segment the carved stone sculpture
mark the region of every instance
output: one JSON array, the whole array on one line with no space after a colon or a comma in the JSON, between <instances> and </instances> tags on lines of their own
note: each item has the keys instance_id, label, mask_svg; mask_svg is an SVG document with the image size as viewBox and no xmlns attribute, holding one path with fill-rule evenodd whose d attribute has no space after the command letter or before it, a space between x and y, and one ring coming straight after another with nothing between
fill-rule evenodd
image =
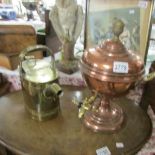
<instances>
[{"instance_id":1,"label":"carved stone sculpture","mask_svg":"<svg viewBox=\"0 0 155 155\"><path fill-rule=\"evenodd\" d=\"M77 69L77 61L74 56L74 46L78 37L79 37L80 33L82 29L83 19L83 13L82 6L78 5L76 0L56 0L56 1L55 5L51 8L51 10L49 14L49 18L52 23L54 29L56 33L62 44L62 60L60 60L58 67L58 68L64 72L68 73L72 73L76 71Z\"/></svg>"}]
</instances>

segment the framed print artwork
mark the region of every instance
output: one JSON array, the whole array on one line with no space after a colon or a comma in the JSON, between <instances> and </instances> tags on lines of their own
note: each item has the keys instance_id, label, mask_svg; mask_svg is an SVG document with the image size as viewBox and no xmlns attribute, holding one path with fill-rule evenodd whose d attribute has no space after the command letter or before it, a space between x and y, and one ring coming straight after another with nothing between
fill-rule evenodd
<instances>
[{"instance_id":1,"label":"framed print artwork","mask_svg":"<svg viewBox=\"0 0 155 155\"><path fill-rule=\"evenodd\" d=\"M127 49L129 49L140 54L142 58L146 59L145 58L146 52L147 54L148 39L150 32L150 26L151 18L153 7L153 0L100 0L87 0L86 18L85 31L85 48L90 48L96 46L105 40L110 39L113 37L112 26L113 22L118 19L121 19L125 25L123 33L120 35L120 39Z\"/></svg>"}]
</instances>

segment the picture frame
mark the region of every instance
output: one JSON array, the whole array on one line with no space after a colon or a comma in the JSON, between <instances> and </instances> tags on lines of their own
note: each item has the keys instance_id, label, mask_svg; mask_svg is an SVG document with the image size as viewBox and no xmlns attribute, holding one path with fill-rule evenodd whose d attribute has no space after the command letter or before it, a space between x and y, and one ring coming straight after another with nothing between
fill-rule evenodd
<instances>
[{"instance_id":1,"label":"picture frame","mask_svg":"<svg viewBox=\"0 0 155 155\"><path fill-rule=\"evenodd\" d=\"M145 61L148 49L149 44L149 40L151 29L151 19L154 5L154 1L152 0L125 0L127 1L121 0L87 0L86 8L85 29L85 38L84 47L85 49L94 47L100 44L104 41L108 39L111 39L113 35L112 32L112 24L114 20L121 19L125 25L123 33L120 35L120 39L127 49L131 50L134 52L138 53L144 60Z\"/></svg>"}]
</instances>

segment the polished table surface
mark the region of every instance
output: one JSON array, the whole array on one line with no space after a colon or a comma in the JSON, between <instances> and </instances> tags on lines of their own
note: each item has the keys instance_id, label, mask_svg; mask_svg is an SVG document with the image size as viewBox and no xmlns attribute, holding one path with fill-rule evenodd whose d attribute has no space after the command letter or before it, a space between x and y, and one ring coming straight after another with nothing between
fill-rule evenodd
<instances>
[{"instance_id":1,"label":"polished table surface","mask_svg":"<svg viewBox=\"0 0 155 155\"><path fill-rule=\"evenodd\" d=\"M124 126L120 130L115 133L95 133L86 128L83 123L82 120L78 119L78 108L72 103L72 99L76 96L80 100L85 97L88 96L89 92L86 88L72 87L63 87L64 92L64 96L60 100L61 111L57 117L53 119L43 122L39 122L32 120L26 112L24 106L24 102L21 90L20 91L9 94L0 98L0 144L1 144L9 149L14 152L23 155L95 155L97 149L107 146L113 155L129 154L133 154L143 147L144 144L148 139L151 133L151 123L150 119L146 113L138 106L134 104L131 100L124 98L117 99L116 101L123 109L125 113L125 121ZM117 148L116 145L117 142L125 144L123 148Z\"/></svg>"}]
</instances>

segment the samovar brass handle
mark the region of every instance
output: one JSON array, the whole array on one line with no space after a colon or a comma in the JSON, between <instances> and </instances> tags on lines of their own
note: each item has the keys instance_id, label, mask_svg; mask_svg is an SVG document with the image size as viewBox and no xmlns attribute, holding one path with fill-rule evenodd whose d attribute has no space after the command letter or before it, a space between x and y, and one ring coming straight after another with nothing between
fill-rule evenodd
<instances>
[{"instance_id":1,"label":"samovar brass handle","mask_svg":"<svg viewBox=\"0 0 155 155\"><path fill-rule=\"evenodd\" d=\"M72 101L73 103L78 106L79 110L78 117L81 118L82 118L86 111L87 111L92 108L92 104L95 100L97 97L98 94L95 90L94 95L92 95L92 96L88 98L86 97L82 102L78 102L78 101L75 97Z\"/></svg>"}]
</instances>

